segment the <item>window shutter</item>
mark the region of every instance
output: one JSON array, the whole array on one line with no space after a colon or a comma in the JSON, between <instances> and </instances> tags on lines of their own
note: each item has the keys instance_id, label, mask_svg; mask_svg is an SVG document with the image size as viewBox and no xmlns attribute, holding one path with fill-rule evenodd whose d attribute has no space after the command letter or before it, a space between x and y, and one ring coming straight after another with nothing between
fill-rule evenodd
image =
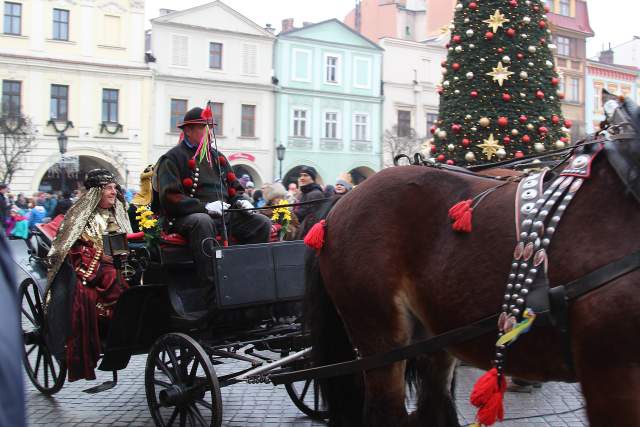
<instances>
[{"instance_id":1,"label":"window shutter","mask_svg":"<svg viewBox=\"0 0 640 427\"><path fill-rule=\"evenodd\" d=\"M172 65L181 66L188 66L188 36L174 35L172 37Z\"/></svg>"},{"instance_id":2,"label":"window shutter","mask_svg":"<svg viewBox=\"0 0 640 427\"><path fill-rule=\"evenodd\" d=\"M257 73L257 46L254 44L247 44L245 43L242 50L243 60L242 64L243 74L250 74L252 75Z\"/></svg>"}]
</instances>

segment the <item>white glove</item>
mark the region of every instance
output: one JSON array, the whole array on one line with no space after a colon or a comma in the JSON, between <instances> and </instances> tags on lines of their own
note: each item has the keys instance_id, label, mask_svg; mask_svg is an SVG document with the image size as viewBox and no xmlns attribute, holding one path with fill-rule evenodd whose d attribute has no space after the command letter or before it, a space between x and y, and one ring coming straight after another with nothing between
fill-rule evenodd
<instances>
[{"instance_id":1,"label":"white glove","mask_svg":"<svg viewBox=\"0 0 640 427\"><path fill-rule=\"evenodd\" d=\"M205 205L205 208L210 215L221 216L222 214L222 209L226 210L231 206L228 204L223 202L218 200L218 201L211 202Z\"/></svg>"},{"instance_id":2,"label":"white glove","mask_svg":"<svg viewBox=\"0 0 640 427\"><path fill-rule=\"evenodd\" d=\"M242 209L252 209L255 207L247 200L243 199L239 199L235 204L237 208ZM244 213L253 213L253 211L248 211Z\"/></svg>"}]
</instances>

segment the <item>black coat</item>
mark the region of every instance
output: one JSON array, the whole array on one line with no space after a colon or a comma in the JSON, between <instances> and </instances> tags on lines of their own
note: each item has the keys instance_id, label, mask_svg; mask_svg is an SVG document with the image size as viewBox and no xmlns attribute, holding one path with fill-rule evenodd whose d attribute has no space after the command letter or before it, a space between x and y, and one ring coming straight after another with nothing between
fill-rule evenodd
<instances>
[{"instance_id":1,"label":"black coat","mask_svg":"<svg viewBox=\"0 0 640 427\"><path fill-rule=\"evenodd\" d=\"M321 219L320 214L324 207L322 202L315 203L311 203L299 206L293 210L301 224L297 238L303 238L311 227ZM300 203L311 202L325 199L325 196L320 185L313 183L300 187L301 195L298 201Z\"/></svg>"}]
</instances>

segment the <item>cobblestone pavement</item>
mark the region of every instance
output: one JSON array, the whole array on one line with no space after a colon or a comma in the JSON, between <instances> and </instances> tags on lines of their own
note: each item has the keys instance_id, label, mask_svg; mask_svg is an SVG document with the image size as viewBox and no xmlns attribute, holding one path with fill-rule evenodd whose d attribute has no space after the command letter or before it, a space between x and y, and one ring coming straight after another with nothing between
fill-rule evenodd
<instances>
[{"instance_id":1,"label":"cobblestone pavement","mask_svg":"<svg viewBox=\"0 0 640 427\"><path fill-rule=\"evenodd\" d=\"M68 426L90 426L99 425L122 426L153 426L146 402L144 384L145 356L135 356L128 368L119 372L119 383L114 389L94 395L85 394L82 390L110 379L110 373L99 372L97 382L80 381L65 384L62 390L51 398L44 397L29 383L27 387L27 414L29 425ZM223 389L223 425L236 427L255 426L321 426L325 424L310 420L296 409L282 386L237 384ZM587 425L584 410L562 414L583 405L579 387L573 384L548 383L530 393L508 393L505 402L506 418L521 417L533 417L519 420L506 421L501 426L566 426L575 427ZM457 397L460 422L464 425L473 422L474 409L467 403L470 389L481 371L461 366L458 370L458 384Z\"/></svg>"}]
</instances>

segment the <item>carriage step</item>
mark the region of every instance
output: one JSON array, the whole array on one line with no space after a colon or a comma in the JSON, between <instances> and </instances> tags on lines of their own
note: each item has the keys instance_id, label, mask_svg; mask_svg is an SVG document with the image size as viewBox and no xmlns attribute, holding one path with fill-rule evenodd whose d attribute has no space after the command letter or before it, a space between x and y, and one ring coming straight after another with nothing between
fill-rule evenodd
<instances>
[{"instance_id":1,"label":"carriage step","mask_svg":"<svg viewBox=\"0 0 640 427\"><path fill-rule=\"evenodd\" d=\"M112 371L113 376L113 380L104 382L102 384L83 390L83 392L90 394L95 394L109 390L113 388L117 385L117 371Z\"/></svg>"}]
</instances>

